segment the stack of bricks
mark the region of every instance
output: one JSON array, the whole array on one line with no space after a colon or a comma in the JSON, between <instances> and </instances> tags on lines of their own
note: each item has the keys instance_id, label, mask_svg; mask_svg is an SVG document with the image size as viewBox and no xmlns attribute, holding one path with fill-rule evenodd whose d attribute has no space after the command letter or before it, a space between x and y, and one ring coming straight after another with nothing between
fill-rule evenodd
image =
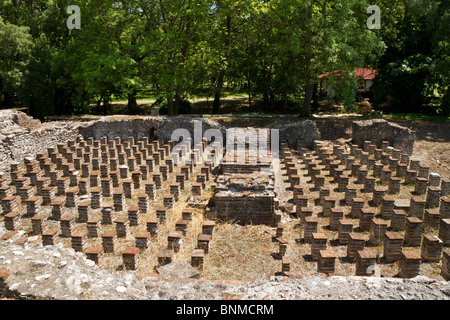
<instances>
[{"instance_id":1,"label":"stack of bricks","mask_svg":"<svg viewBox=\"0 0 450 320\"><path fill-rule=\"evenodd\" d=\"M330 219L329 226L330 224L330 229L336 231L339 229L339 221L344 218L344 213L342 209L340 208L332 208L330 211Z\"/></svg>"},{"instance_id":2,"label":"stack of bricks","mask_svg":"<svg viewBox=\"0 0 450 320\"><path fill-rule=\"evenodd\" d=\"M213 235L215 226L215 222L210 220L207 220L203 222L202 231L203 234L212 235Z\"/></svg>"},{"instance_id":3,"label":"stack of bricks","mask_svg":"<svg viewBox=\"0 0 450 320\"><path fill-rule=\"evenodd\" d=\"M420 219L423 219L426 205L426 201L421 198L417 197L412 197L411 199L409 212L409 216L412 217L416 217Z\"/></svg>"},{"instance_id":4,"label":"stack of bricks","mask_svg":"<svg viewBox=\"0 0 450 320\"><path fill-rule=\"evenodd\" d=\"M18 231L21 227L21 222L20 213L16 211L12 211L4 215L4 222L6 230L14 231Z\"/></svg>"},{"instance_id":5,"label":"stack of bricks","mask_svg":"<svg viewBox=\"0 0 450 320\"><path fill-rule=\"evenodd\" d=\"M361 198L353 198L352 200L351 211L350 213L352 218L359 219L361 216L361 210L364 206L364 200Z\"/></svg>"},{"instance_id":6,"label":"stack of bricks","mask_svg":"<svg viewBox=\"0 0 450 320\"><path fill-rule=\"evenodd\" d=\"M57 235L58 231L53 229L48 229L42 232L42 245L44 246L51 245L51 246L55 245L56 242L58 237Z\"/></svg>"},{"instance_id":7,"label":"stack of bricks","mask_svg":"<svg viewBox=\"0 0 450 320\"><path fill-rule=\"evenodd\" d=\"M87 260L88 259L94 261L94 263L98 265L98 266L102 266L103 264L103 255L104 251L103 247L99 246L92 246L94 247L89 247L85 252Z\"/></svg>"},{"instance_id":8,"label":"stack of bricks","mask_svg":"<svg viewBox=\"0 0 450 320\"><path fill-rule=\"evenodd\" d=\"M422 234L422 220L416 217L407 217L406 222L405 233L404 240L407 245L412 246L420 246Z\"/></svg>"},{"instance_id":9,"label":"stack of bricks","mask_svg":"<svg viewBox=\"0 0 450 320\"><path fill-rule=\"evenodd\" d=\"M74 224L75 220L74 216L67 214L63 216L62 216L60 220L61 234L62 236L67 237L71 237L73 232L75 231L75 226Z\"/></svg>"},{"instance_id":10,"label":"stack of bricks","mask_svg":"<svg viewBox=\"0 0 450 320\"><path fill-rule=\"evenodd\" d=\"M127 247L122 251L123 262L125 269L133 270L137 270L140 261L139 254L140 249L136 247Z\"/></svg>"},{"instance_id":11,"label":"stack of bricks","mask_svg":"<svg viewBox=\"0 0 450 320\"><path fill-rule=\"evenodd\" d=\"M175 203L175 199L174 195L170 194L163 197L163 203L164 207L169 208L173 208L173 207Z\"/></svg>"},{"instance_id":12,"label":"stack of bricks","mask_svg":"<svg viewBox=\"0 0 450 320\"><path fill-rule=\"evenodd\" d=\"M118 189L120 190L114 190L113 196L114 210L117 212L125 211L126 209L126 205L125 198L123 190Z\"/></svg>"},{"instance_id":13,"label":"stack of bricks","mask_svg":"<svg viewBox=\"0 0 450 320\"><path fill-rule=\"evenodd\" d=\"M137 196L138 200L138 207L140 211L140 212L144 214L148 212L149 206L149 198L147 194L141 194Z\"/></svg>"},{"instance_id":14,"label":"stack of bricks","mask_svg":"<svg viewBox=\"0 0 450 320\"><path fill-rule=\"evenodd\" d=\"M361 211L361 215L359 221L359 226L362 231L370 231L372 220L374 218L375 214L372 209L368 208L362 208Z\"/></svg>"},{"instance_id":15,"label":"stack of bricks","mask_svg":"<svg viewBox=\"0 0 450 320\"><path fill-rule=\"evenodd\" d=\"M376 253L372 250L360 250L362 251L357 251L356 256L356 268L355 275L358 276L372 276L375 272Z\"/></svg>"},{"instance_id":16,"label":"stack of bricks","mask_svg":"<svg viewBox=\"0 0 450 320\"><path fill-rule=\"evenodd\" d=\"M79 204L78 191L76 190L67 190L66 193L66 207L71 208L76 208Z\"/></svg>"},{"instance_id":17,"label":"stack of bricks","mask_svg":"<svg viewBox=\"0 0 450 320\"><path fill-rule=\"evenodd\" d=\"M55 201L51 203L52 208L51 213L52 220L53 219L59 221L61 218L65 213L65 201Z\"/></svg>"},{"instance_id":18,"label":"stack of bricks","mask_svg":"<svg viewBox=\"0 0 450 320\"><path fill-rule=\"evenodd\" d=\"M441 199L439 210L439 212L442 220L443 219L449 219L450 217L450 197L443 196Z\"/></svg>"},{"instance_id":19,"label":"stack of bricks","mask_svg":"<svg viewBox=\"0 0 450 320\"><path fill-rule=\"evenodd\" d=\"M149 200L154 200L156 196L156 191L155 184L153 183L146 183L145 186L145 192L148 196Z\"/></svg>"},{"instance_id":20,"label":"stack of bricks","mask_svg":"<svg viewBox=\"0 0 450 320\"><path fill-rule=\"evenodd\" d=\"M343 220L339 220L338 237L339 243L342 244L347 244L349 239L349 234L353 232L353 224L352 220L346 219L341 219Z\"/></svg>"},{"instance_id":21,"label":"stack of bricks","mask_svg":"<svg viewBox=\"0 0 450 320\"><path fill-rule=\"evenodd\" d=\"M102 219L102 225L111 225L113 222L116 216L116 214L113 208L111 207L103 207L101 211Z\"/></svg>"},{"instance_id":22,"label":"stack of bricks","mask_svg":"<svg viewBox=\"0 0 450 320\"><path fill-rule=\"evenodd\" d=\"M426 199L426 204L427 208L435 208L439 207L440 198L441 194L441 190L439 187L430 186L428 189Z\"/></svg>"},{"instance_id":23,"label":"stack of bricks","mask_svg":"<svg viewBox=\"0 0 450 320\"><path fill-rule=\"evenodd\" d=\"M395 207L395 199L390 196L387 195L383 197L381 203L381 207L380 212L383 219L391 219L392 217L393 211Z\"/></svg>"},{"instance_id":24,"label":"stack of bricks","mask_svg":"<svg viewBox=\"0 0 450 320\"><path fill-rule=\"evenodd\" d=\"M403 250L401 253L399 268L399 276L402 278L413 278L419 275L420 271L421 258L420 254L414 251L407 251Z\"/></svg>"},{"instance_id":25,"label":"stack of bricks","mask_svg":"<svg viewBox=\"0 0 450 320\"><path fill-rule=\"evenodd\" d=\"M202 183L192 183L192 194L195 196L201 196L202 190Z\"/></svg>"},{"instance_id":26,"label":"stack of bricks","mask_svg":"<svg viewBox=\"0 0 450 320\"><path fill-rule=\"evenodd\" d=\"M443 248L443 242L437 237L433 235L429 234L424 234L423 237L421 252L421 257L423 261L438 262L441 260L441 256Z\"/></svg>"},{"instance_id":27,"label":"stack of bricks","mask_svg":"<svg viewBox=\"0 0 450 320\"><path fill-rule=\"evenodd\" d=\"M319 251L322 250L326 250L327 246L327 238L326 234L322 233L313 233L311 239L311 255L313 260L317 261L319 258Z\"/></svg>"},{"instance_id":28,"label":"stack of bricks","mask_svg":"<svg viewBox=\"0 0 450 320\"><path fill-rule=\"evenodd\" d=\"M446 251L443 252L441 271L441 276L445 279L443 280L449 281L450 279L450 252Z\"/></svg>"},{"instance_id":29,"label":"stack of bricks","mask_svg":"<svg viewBox=\"0 0 450 320\"><path fill-rule=\"evenodd\" d=\"M101 188L100 188L97 187L90 190L91 196L91 208L94 209L98 209L102 207L102 193Z\"/></svg>"},{"instance_id":30,"label":"stack of bricks","mask_svg":"<svg viewBox=\"0 0 450 320\"><path fill-rule=\"evenodd\" d=\"M102 245L105 253L110 253L114 252L116 243L117 243L117 233L114 231L107 231L102 234Z\"/></svg>"},{"instance_id":31,"label":"stack of bricks","mask_svg":"<svg viewBox=\"0 0 450 320\"><path fill-rule=\"evenodd\" d=\"M47 228L47 224L45 223L46 219L46 216L42 214L38 214L34 216L31 219L33 234L35 235L39 235L43 233Z\"/></svg>"},{"instance_id":32,"label":"stack of bricks","mask_svg":"<svg viewBox=\"0 0 450 320\"><path fill-rule=\"evenodd\" d=\"M317 233L318 227L318 218L314 217L307 217L305 218L304 235L304 242L309 243L311 242L312 235L313 233Z\"/></svg>"},{"instance_id":33,"label":"stack of bricks","mask_svg":"<svg viewBox=\"0 0 450 320\"><path fill-rule=\"evenodd\" d=\"M174 250L168 249L163 249L165 250L161 250L158 255L158 262L159 266L163 266L172 262L174 254Z\"/></svg>"},{"instance_id":34,"label":"stack of bricks","mask_svg":"<svg viewBox=\"0 0 450 320\"><path fill-rule=\"evenodd\" d=\"M205 253L203 249L194 249L191 254L191 264L194 268L195 267L203 268L204 260Z\"/></svg>"},{"instance_id":35,"label":"stack of bricks","mask_svg":"<svg viewBox=\"0 0 450 320\"><path fill-rule=\"evenodd\" d=\"M353 233L353 232L348 235L347 256L347 258L351 261L353 261L356 257L357 252L361 250L364 250L365 244L365 239L363 235L359 233Z\"/></svg>"},{"instance_id":36,"label":"stack of bricks","mask_svg":"<svg viewBox=\"0 0 450 320\"><path fill-rule=\"evenodd\" d=\"M189 222L189 220L178 220L175 225L175 231L179 231L184 235L182 236L186 235L187 229Z\"/></svg>"},{"instance_id":37,"label":"stack of bricks","mask_svg":"<svg viewBox=\"0 0 450 320\"><path fill-rule=\"evenodd\" d=\"M181 248L182 242L182 233L178 231L173 231L168 233L168 249L171 249L175 251L176 253Z\"/></svg>"},{"instance_id":38,"label":"stack of bricks","mask_svg":"<svg viewBox=\"0 0 450 320\"><path fill-rule=\"evenodd\" d=\"M159 227L160 218L149 218L146 222L146 227L147 231L152 235L150 236L154 236L158 233Z\"/></svg>"},{"instance_id":39,"label":"stack of bricks","mask_svg":"<svg viewBox=\"0 0 450 320\"><path fill-rule=\"evenodd\" d=\"M162 222L164 222L166 220L167 216L168 208L166 207L158 207L156 210L156 217Z\"/></svg>"},{"instance_id":40,"label":"stack of bricks","mask_svg":"<svg viewBox=\"0 0 450 320\"><path fill-rule=\"evenodd\" d=\"M127 238L129 234L130 231L129 228L130 223L128 219L126 218L118 218L114 220L116 227L117 238Z\"/></svg>"},{"instance_id":41,"label":"stack of bricks","mask_svg":"<svg viewBox=\"0 0 450 320\"><path fill-rule=\"evenodd\" d=\"M450 245L450 219L441 219L439 228L438 237L443 241L444 245L445 246L446 246Z\"/></svg>"},{"instance_id":42,"label":"stack of bricks","mask_svg":"<svg viewBox=\"0 0 450 320\"><path fill-rule=\"evenodd\" d=\"M27 210L26 208L27 216L32 217L36 214L40 207L40 199L37 197L34 196L29 198L26 200L26 204Z\"/></svg>"},{"instance_id":43,"label":"stack of bricks","mask_svg":"<svg viewBox=\"0 0 450 320\"><path fill-rule=\"evenodd\" d=\"M135 235L135 246L139 248L141 250L146 250L148 247L150 243L150 236L151 236L150 232L142 231L144 232L137 232Z\"/></svg>"},{"instance_id":44,"label":"stack of bricks","mask_svg":"<svg viewBox=\"0 0 450 320\"><path fill-rule=\"evenodd\" d=\"M326 250L326 249L322 250L318 250L318 257L317 272L320 273L331 274L335 272L335 265L336 255L334 251L335 250L330 249Z\"/></svg>"},{"instance_id":45,"label":"stack of bricks","mask_svg":"<svg viewBox=\"0 0 450 320\"><path fill-rule=\"evenodd\" d=\"M7 196L1 200L3 214L4 214L15 211L18 209L16 197L14 196Z\"/></svg>"},{"instance_id":46,"label":"stack of bricks","mask_svg":"<svg viewBox=\"0 0 450 320\"><path fill-rule=\"evenodd\" d=\"M420 195L422 195L426 194L428 182L428 179L421 177L417 177L415 180L415 188L414 190L415 194Z\"/></svg>"},{"instance_id":47,"label":"stack of bricks","mask_svg":"<svg viewBox=\"0 0 450 320\"><path fill-rule=\"evenodd\" d=\"M207 254L209 251L209 245L212 238L212 236L210 235L203 234L199 234L197 238L197 248L199 249L203 249L205 254Z\"/></svg>"},{"instance_id":48,"label":"stack of bricks","mask_svg":"<svg viewBox=\"0 0 450 320\"><path fill-rule=\"evenodd\" d=\"M384 242L383 253L384 257L388 262L392 262L400 260L403 242L403 236L400 234L396 232L387 232L385 233Z\"/></svg>"},{"instance_id":49,"label":"stack of bricks","mask_svg":"<svg viewBox=\"0 0 450 320\"><path fill-rule=\"evenodd\" d=\"M128 215L129 225L132 226L137 226L140 224L141 218L141 211L139 206L131 206L128 210Z\"/></svg>"},{"instance_id":50,"label":"stack of bricks","mask_svg":"<svg viewBox=\"0 0 450 320\"><path fill-rule=\"evenodd\" d=\"M375 246L380 245L383 241L385 234L387 230L387 223L385 220L381 219L376 219L376 218L372 220L372 223L370 231L370 235L369 240L370 244Z\"/></svg>"},{"instance_id":51,"label":"stack of bricks","mask_svg":"<svg viewBox=\"0 0 450 320\"><path fill-rule=\"evenodd\" d=\"M77 252L83 252L86 250L87 246L87 234L86 232L76 231L77 232L73 232L71 236L71 240L72 248Z\"/></svg>"},{"instance_id":52,"label":"stack of bricks","mask_svg":"<svg viewBox=\"0 0 450 320\"><path fill-rule=\"evenodd\" d=\"M100 219L96 218L88 218L90 219L86 222L87 226L88 236L90 238L96 238L99 236L100 232Z\"/></svg>"},{"instance_id":53,"label":"stack of bricks","mask_svg":"<svg viewBox=\"0 0 450 320\"><path fill-rule=\"evenodd\" d=\"M424 223L424 227L427 228L431 228L438 229L439 227L440 222L441 218L441 214L438 209L427 209L425 210Z\"/></svg>"},{"instance_id":54,"label":"stack of bricks","mask_svg":"<svg viewBox=\"0 0 450 320\"><path fill-rule=\"evenodd\" d=\"M88 221L90 219L92 212L91 206L89 201L84 201L80 203L79 204L77 208L78 212L78 222L80 223L84 223Z\"/></svg>"}]
</instances>

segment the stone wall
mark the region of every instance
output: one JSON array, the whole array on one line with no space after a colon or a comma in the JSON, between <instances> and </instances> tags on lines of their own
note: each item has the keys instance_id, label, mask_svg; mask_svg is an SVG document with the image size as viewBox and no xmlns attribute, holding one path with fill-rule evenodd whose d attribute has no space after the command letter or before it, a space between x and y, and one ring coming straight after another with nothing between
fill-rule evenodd
<instances>
[{"instance_id":1,"label":"stone wall","mask_svg":"<svg viewBox=\"0 0 450 320\"><path fill-rule=\"evenodd\" d=\"M0 110L0 171L8 171L10 166L11 162L16 162L23 163L23 159L27 157L33 158L39 153L45 152L48 147L53 147L60 143L64 143L68 140L75 139L79 136L78 128L79 124L75 122L54 122L41 124L39 120L35 120L27 116L22 112L11 110Z\"/></svg>"},{"instance_id":2,"label":"stone wall","mask_svg":"<svg viewBox=\"0 0 450 320\"><path fill-rule=\"evenodd\" d=\"M374 145L375 143L379 149L382 141L388 141L390 146L403 151L403 153L411 154L413 153L414 143L416 139L416 132L410 129L381 119L372 120L354 121L352 127L352 138L353 142L362 147L365 141L371 141Z\"/></svg>"},{"instance_id":3,"label":"stone wall","mask_svg":"<svg viewBox=\"0 0 450 320\"><path fill-rule=\"evenodd\" d=\"M317 128L316 123L310 120L301 121L294 123L283 125L275 129L279 129L279 138L280 142L286 142L290 148L302 148L300 147L312 148L315 140L320 140L320 133Z\"/></svg>"}]
</instances>

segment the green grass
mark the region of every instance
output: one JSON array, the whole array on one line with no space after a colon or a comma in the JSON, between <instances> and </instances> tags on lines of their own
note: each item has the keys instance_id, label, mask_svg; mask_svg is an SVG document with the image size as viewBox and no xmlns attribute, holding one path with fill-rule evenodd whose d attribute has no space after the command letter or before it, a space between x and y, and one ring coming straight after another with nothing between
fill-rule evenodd
<instances>
[{"instance_id":1,"label":"green grass","mask_svg":"<svg viewBox=\"0 0 450 320\"><path fill-rule=\"evenodd\" d=\"M403 113L387 114L383 114L375 112L373 112L373 113L362 116L365 117L372 118L376 117L380 117L390 119L410 120L415 121L434 121L445 122L450 121L450 116L440 115L427 115L416 113Z\"/></svg>"}]
</instances>

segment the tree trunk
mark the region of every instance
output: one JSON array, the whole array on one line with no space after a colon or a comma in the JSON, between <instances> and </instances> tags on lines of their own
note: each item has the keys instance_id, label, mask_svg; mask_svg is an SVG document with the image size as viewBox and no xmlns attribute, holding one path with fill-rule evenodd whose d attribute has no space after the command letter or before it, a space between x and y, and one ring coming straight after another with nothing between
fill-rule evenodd
<instances>
[{"instance_id":1,"label":"tree trunk","mask_svg":"<svg viewBox=\"0 0 450 320\"><path fill-rule=\"evenodd\" d=\"M136 98L137 92L135 89L133 92L128 94L128 110L130 115L134 115L138 113L138 107Z\"/></svg>"},{"instance_id":2,"label":"tree trunk","mask_svg":"<svg viewBox=\"0 0 450 320\"><path fill-rule=\"evenodd\" d=\"M305 97L300 115L302 117L311 117L311 101L314 89L314 84L311 79L312 75L311 69L312 49L312 32L311 28L312 12L313 9L312 4L312 0L307 8L306 15L306 27L305 44L306 50L305 79L305 86L306 84L305 93Z\"/></svg>"},{"instance_id":3,"label":"tree trunk","mask_svg":"<svg viewBox=\"0 0 450 320\"><path fill-rule=\"evenodd\" d=\"M214 114L218 114L219 112L220 106L220 102L221 94L223 87L225 72L224 68L223 70L220 71L217 82L216 87L214 91L214 97L212 113Z\"/></svg>"},{"instance_id":4,"label":"tree trunk","mask_svg":"<svg viewBox=\"0 0 450 320\"><path fill-rule=\"evenodd\" d=\"M179 108L181 100L181 87L179 85L176 87L175 96L174 111L174 115L178 115L179 111Z\"/></svg>"},{"instance_id":5,"label":"tree trunk","mask_svg":"<svg viewBox=\"0 0 450 320\"><path fill-rule=\"evenodd\" d=\"M174 106L173 97L171 96L167 98L168 112L168 116L175 116L174 110Z\"/></svg>"}]
</instances>

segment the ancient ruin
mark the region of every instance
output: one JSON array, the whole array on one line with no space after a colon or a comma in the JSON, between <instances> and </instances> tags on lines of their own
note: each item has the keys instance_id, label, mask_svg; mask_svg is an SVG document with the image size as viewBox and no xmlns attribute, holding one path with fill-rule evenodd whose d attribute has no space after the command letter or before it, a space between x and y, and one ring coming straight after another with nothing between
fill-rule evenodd
<instances>
[{"instance_id":1,"label":"ancient ruin","mask_svg":"<svg viewBox=\"0 0 450 320\"><path fill-rule=\"evenodd\" d=\"M215 242L225 224L264 226L268 230L266 247L273 249L272 256L265 257L278 266L273 274L288 276L322 273L332 275L412 278L419 275L438 274L444 281L450 279L448 251L450 243L450 179L434 173L411 156L416 132L385 122L354 122L354 141L345 143L320 139L320 134L312 120L278 128L278 150L273 150L273 137L269 129L245 128L246 136L252 130L269 138L264 140L265 154L247 152L252 138L231 141L227 129L217 123L199 118L168 119L163 117L107 118L86 122L52 122L41 124L17 112L1 111L0 134L0 175L1 229L3 256L20 247L71 248L102 269L112 271L123 270L144 275L159 273L174 278L179 273L191 278L203 278L203 270L211 264L210 258L222 250ZM194 136L195 127L200 124L202 133L210 129L217 129L229 143L204 157L208 146L217 142L207 138L172 141L172 130L183 128ZM11 292L25 290L15 279L15 271L2 262L0 284ZM433 267L432 272L420 268L424 263ZM380 125L390 128L380 135ZM168 266L176 262L175 272ZM230 146L237 149L235 153L230 153Z\"/></svg>"}]
</instances>

